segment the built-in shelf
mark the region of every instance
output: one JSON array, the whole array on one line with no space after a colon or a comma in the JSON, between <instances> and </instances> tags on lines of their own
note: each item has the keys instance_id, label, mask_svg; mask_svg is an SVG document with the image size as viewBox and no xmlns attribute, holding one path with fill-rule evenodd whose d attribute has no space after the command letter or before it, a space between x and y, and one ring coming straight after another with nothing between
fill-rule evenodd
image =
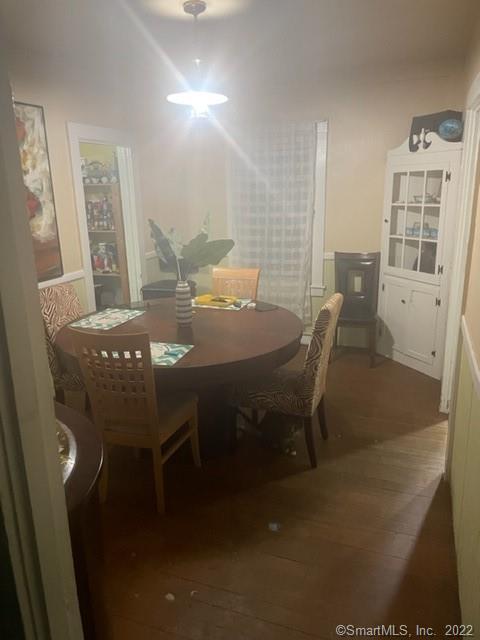
<instances>
[{"instance_id":1,"label":"built-in shelf","mask_svg":"<svg viewBox=\"0 0 480 640\"><path fill-rule=\"evenodd\" d=\"M97 296L97 306L101 307L105 304L104 295L113 301L109 304L129 303L130 297L124 232L122 212L121 191L119 181L109 182L83 183L83 187L85 198L87 225L91 257L93 281L98 285L97 290L101 288L101 294ZM110 269L113 265L116 271L103 271L104 267ZM109 202L106 211L104 202ZM94 228L96 223L99 228Z\"/></svg>"},{"instance_id":2,"label":"built-in shelf","mask_svg":"<svg viewBox=\"0 0 480 640\"><path fill-rule=\"evenodd\" d=\"M100 188L104 187L108 188L109 187L118 186L118 182L114 182L116 183L85 183L82 185L86 188Z\"/></svg>"},{"instance_id":3,"label":"built-in shelf","mask_svg":"<svg viewBox=\"0 0 480 640\"><path fill-rule=\"evenodd\" d=\"M95 277L120 277L120 273L116 272L101 272L93 271L94 278Z\"/></svg>"}]
</instances>

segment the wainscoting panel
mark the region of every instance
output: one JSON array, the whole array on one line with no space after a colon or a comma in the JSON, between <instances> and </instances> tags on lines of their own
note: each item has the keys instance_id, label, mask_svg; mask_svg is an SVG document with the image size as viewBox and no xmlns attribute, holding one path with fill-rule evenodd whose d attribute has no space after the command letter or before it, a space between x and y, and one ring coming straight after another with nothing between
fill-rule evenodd
<instances>
[{"instance_id":1,"label":"wainscoting panel","mask_svg":"<svg viewBox=\"0 0 480 640\"><path fill-rule=\"evenodd\" d=\"M464 321L462 329L461 359L456 393L451 474L451 486L460 598L463 623L474 625L474 638L479 638L480 628L480 484L480 399L477 361L468 334L468 329Z\"/></svg>"}]
</instances>

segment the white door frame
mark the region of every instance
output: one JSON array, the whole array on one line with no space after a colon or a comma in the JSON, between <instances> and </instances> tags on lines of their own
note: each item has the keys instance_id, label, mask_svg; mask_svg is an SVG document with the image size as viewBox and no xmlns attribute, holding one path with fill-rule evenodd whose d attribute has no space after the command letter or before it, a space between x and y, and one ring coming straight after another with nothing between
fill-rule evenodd
<instances>
[{"instance_id":1,"label":"white door frame","mask_svg":"<svg viewBox=\"0 0 480 640\"><path fill-rule=\"evenodd\" d=\"M328 142L328 120L315 122L316 138L315 181L314 211L312 229L311 268L311 277L310 296L318 296L323 297L325 293L324 263L325 259L325 223L326 201L326 180L327 164Z\"/></svg>"},{"instance_id":2,"label":"white door frame","mask_svg":"<svg viewBox=\"0 0 480 640\"><path fill-rule=\"evenodd\" d=\"M455 400L453 392L459 358L459 342L461 327L461 323L469 247L474 211L475 195L480 147L480 72L472 83L467 97L464 136L464 149L458 213L458 230L456 239L451 282L451 294L448 314L445 359L441 393L441 410L450 413L449 422L445 469L446 478L450 478L452 452L455 424Z\"/></svg>"},{"instance_id":3,"label":"white door frame","mask_svg":"<svg viewBox=\"0 0 480 640\"><path fill-rule=\"evenodd\" d=\"M442 379L440 410L446 413L450 412L459 340L469 243L472 223L480 139L480 72L472 85L468 94L464 134L464 149L462 159L462 166L459 190L459 198L458 215L456 221L457 231L453 257L447 325L444 365Z\"/></svg>"},{"instance_id":4,"label":"white door frame","mask_svg":"<svg viewBox=\"0 0 480 640\"><path fill-rule=\"evenodd\" d=\"M138 180L134 159L133 140L131 135L122 131L106 128L69 122L67 126L78 223L82 251L83 267L85 274L88 310L95 311L95 301L89 239L85 209L85 204L79 144L83 142L111 145L117 147L117 157L121 190L122 210L129 281L130 297L132 301L140 299L143 276L146 272L145 259L143 226L141 218L138 214L141 210L139 196Z\"/></svg>"},{"instance_id":5,"label":"white door frame","mask_svg":"<svg viewBox=\"0 0 480 640\"><path fill-rule=\"evenodd\" d=\"M2 371L0 378L0 486L1 506L26 640L80 640L83 636L77 597L61 468L59 463L53 400L54 392L48 365L43 324L41 317L30 230L25 213L25 196L16 137L11 91L4 63L5 57L0 36L0 191L2 195L2 232L0 236L0 288L1 308L0 331L0 359Z\"/></svg>"}]
</instances>

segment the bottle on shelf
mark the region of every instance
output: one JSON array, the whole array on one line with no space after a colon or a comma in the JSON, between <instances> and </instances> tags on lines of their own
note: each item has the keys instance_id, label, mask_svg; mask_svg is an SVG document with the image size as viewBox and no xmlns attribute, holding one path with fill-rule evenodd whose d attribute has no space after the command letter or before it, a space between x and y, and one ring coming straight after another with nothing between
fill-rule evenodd
<instances>
[{"instance_id":1,"label":"bottle on shelf","mask_svg":"<svg viewBox=\"0 0 480 640\"><path fill-rule=\"evenodd\" d=\"M112 203L110 201L109 205L109 209L108 213L109 219L109 226L111 230L114 230L115 228L113 213Z\"/></svg>"},{"instance_id":2,"label":"bottle on shelf","mask_svg":"<svg viewBox=\"0 0 480 640\"><path fill-rule=\"evenodd\" d=\"M106 246L108 247L109 260L110 266L112 273L119 273L118 264L117 252L117 248L115 243L110 243Z\"/></svg>"},{"instance_id":3,"label":"bottle on shelf","mask_svg":"<svg viewBox=\"0 0 480 640\"><path fill-rule=\"evenodd\" d=\"M111 272L109 253L107 249L107 244L102 242L103 243L99 243L99 250L98 254L100 258L99 263L100 268L103 273L107 273Z\"/></svg>"},{"instance_id":4,"label":"bottle on shelf","mask_svg":"<svg viewBox=\"0 0 480 640\"><path fill-rule=\"evenodd\" d=\"M86 203L87 217L87 224L88 230L92 230L93 228L94 217L93 204L90 200Z\"/></svg>"},{"instance_id":5,"label":"bottle on shelf","mask_svg":"<svg viewBox=\"0 0 480 640\"><path fill-rule=\"evenodd\" d=\"M93 226L94 230L98 230L99 228L99 216L98 201L93 202L94 214L94 222Z\"/></svg>"},{"instance_id":6,"label":"bottle on shelf","mask_svg":"<svg viewBox=\"0 0 480 640\"><path fill-rule=\"evenodd\" d=\"M107 231L108 227L108 200L107 196L104 196L101 204L102 220L102 229Z\"/></svg>"}]
</instances>

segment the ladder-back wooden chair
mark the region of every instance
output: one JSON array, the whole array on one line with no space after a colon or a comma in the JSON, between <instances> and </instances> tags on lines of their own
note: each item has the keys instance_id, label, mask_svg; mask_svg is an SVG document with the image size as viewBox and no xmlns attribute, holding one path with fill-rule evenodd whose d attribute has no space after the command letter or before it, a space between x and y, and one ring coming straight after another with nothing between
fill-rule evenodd
<instances>
[{"instance_id":1,"label":"ladder-back wooden chair","mask_svg":"<svg viewBox=\"0 0 480 640\"><path fill-rule=\"evenodd\" d=\"M282 367L273 371L271 375L255 378L238 385L231 391L230 404L235 407L247 408L258 411L264 411L302 418L308 452L312 468L317 466L313 429L313 420L316 412L318 417L322 437L327 440L328 434L324 402L328 366L337 323L343 301L343 295L335 292L322 307L316 319L313 333L302 370L297 371Z\"/></svg>"},{"instance_id":2,"label":"ladder-back wooden chair","mask_svg":"<svg viewBox=\"0 0 480 640\"><path fill-rule=\"evenodd\" d=\"M58 357L55 345L55 341L57 334L62 327L82 316L84 312L73 285L69 284L62 284L41 288L39 292L40 304L44 324L47 353L56 394L67 404L83 410L85 406L85 387L81 376L66 370L62 365Z\"/></svg>"},{"instance_id":3,"label":"ladder-back wooden chair","mask_svg":"<svg viewBox=\"0 0 480 640\"><path fill-rule=\"evenodd\" d=\"M214 267L212 270L212 293L216 296L234 296L239 298L256 300L258 292L258 285L260 273L260 269L256 268L238 268Z\"/></svg>"},{"instance_id":4,"label":"ladder-back wooden chair","mask_svg":"<svg viewBox=\"0 0 480 640\"><path fill-rule=\"evenodd\" d=\"M173 453L189 438L195 465L201 466L197 427L197 395L188 392L171 395L157 400L148 334L108 335L72 330L74 347L77 354L91 404L95 424L101 430L105 447L104 463L100 487L101 500L106 498L108 478L108 445L117 445L152 449L158 513L164 513L165 509L163 474L163 466Z\"/></svg>"}]
</instances>

